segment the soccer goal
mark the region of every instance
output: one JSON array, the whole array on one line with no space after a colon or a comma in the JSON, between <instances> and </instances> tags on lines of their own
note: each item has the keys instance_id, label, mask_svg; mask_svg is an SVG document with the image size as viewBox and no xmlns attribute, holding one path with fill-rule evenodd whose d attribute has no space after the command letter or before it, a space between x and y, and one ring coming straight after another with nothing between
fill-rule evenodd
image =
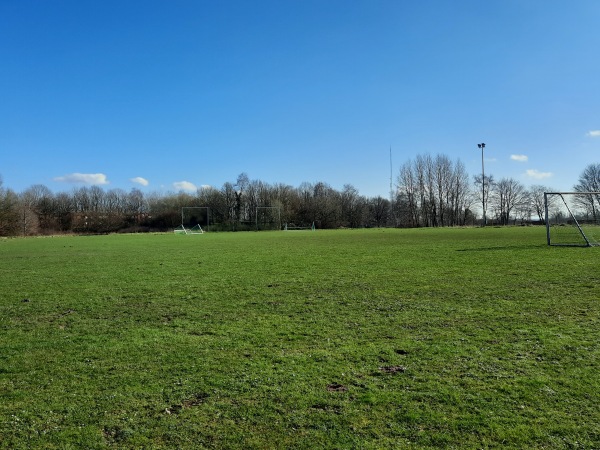
<instances>
[{"instance_id":1,"label":"soccer goal","mask_svg":"<svg viewBox=\"0 0 600 450\"><path fill-rule=\"evenodd\" d=\"M256 230L281 230L281 216L280 207L274 206L267 206L265 207L256 207L255 215L256 217Z\"/></svg>"},{"instance_id":2,"label":"soccer goal","mask_svg":"<svg viewBox=\"0 0 600 450\"><path fill-rule=\"evenodd\" d=\"M205 231L208 231L210 226L210 207L201 207L189 206L181 208L181 227L188 230L188 234L201 234ZM195 230L196 232L190 233L191 230Z\"/></svg>"},{"instance_id":3,"label":"soccer goal","mask_svg":"<svg viewBox=\"0 0 600 450\"><path fill-rule=\"evenodd\" d=\"M308 230L315 231L315 225L313 221L312 225L306 226L297 226L296 224L292 223L287 223L283 226L285 231L304 230Z\"/></svg>"},{"instance_id":4,"label":"soccer goal","mask_svg":"<svg viewBox=\"0 0 600 450\"><path fill-rule=\"evenodd\" d=\"M202 234L205 232L204 231L200 225L196 225L190 228L186 228L185 226L181 225L174 229L174 233L177 234L185 234L187 235Z\"/></svg>"},{"instance_id":5,"label":"soccer goal","mask_svg":"<svg viewBox=\"0 0 600 450\"><path fill-rule=\"evenodd\" d=\"M548 192L544 194L546 232L548 245L565 246L600 246L600 192Z\"/></svg>"}]
</instances>

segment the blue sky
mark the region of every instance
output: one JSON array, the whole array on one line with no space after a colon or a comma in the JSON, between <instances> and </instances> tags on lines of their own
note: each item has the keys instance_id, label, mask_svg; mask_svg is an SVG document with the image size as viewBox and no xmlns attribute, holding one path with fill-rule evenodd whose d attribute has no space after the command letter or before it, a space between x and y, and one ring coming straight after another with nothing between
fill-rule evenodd
<instances>
[{"instance_id":1,"label":"blue sky","mask_svg":"<svg viewBox=\"0 0 600 450\"><path fill-rule=\"evenodd\" d=\"M0 0L0 173L6 186L19 192L34 184L44 184L54 191L68 191L85 183L97 183L103 187L164 192L209 185L219 188L245 171L250 178L299 186L303 182L325 181L337 189L352 183L364 196L389 195L391 147L394 183L400 165L418 154L443 154L462 161L471 176L481 173L481 154L476 144L485 142L485 170L496 178L513 177L526 185L541 184L569 191L586 165L600 161L600 0L339 1L335 0L221 1L79 1Z\"/></svg>"}]
</instances>

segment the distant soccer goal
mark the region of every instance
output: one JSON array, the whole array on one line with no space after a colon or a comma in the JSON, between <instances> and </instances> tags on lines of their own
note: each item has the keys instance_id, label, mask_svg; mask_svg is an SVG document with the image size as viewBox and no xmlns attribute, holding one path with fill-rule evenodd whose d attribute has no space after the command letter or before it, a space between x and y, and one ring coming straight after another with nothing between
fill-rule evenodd
<instances>
[{"instance_id":1,"label":"distant soccer goal","mask_svg":"<svg viewBox=\"0 0 600 450\"><path fill-rule=\"evenodd\" d=\"M600 246L600 192L548 192L544 194L545 208L545 217L547 240L548 245L563 246Z\"/></svg>"},{"instance_id":2,"label":"distant soccer goal","mask_svg":"<svg viewBox=\"0 0 600 450\"><path fill-rule=\"evenodd\" d=\"M299 226L293 223L287 223L283 226L285 231L304 230L309 230L314 231L315 229L315 225L313 221L312 225L306 226Z\"/></svg>"},{"instance_id":3,"label":"distant soccer goal","mask_svg":"<svg viewBox=\"0 0 600 450\"><path fill-rule=\"evenodd\" d=\"M187 206L181 208L181 226L188 231L194 229L198 230L198 227L203 232L209 230L210 226L210 208L208 207ZM199 231L192 234L201 234Z\"/></svg>"},{"instance_id":4,"label":"distant soccer goal","mask_svg":"<svg viewBox=\"0 0 600 450\"><path fill-rule=\"evenodd\" d=\"M196 225L190 228L186 228L185 226L181 225L174 229L174 233L177 234L183 234L187 235L202 234L204 233L204 231L200 225Z\"/></svg>"},{"instance_id":5,"label":"distant soccer goal","mask_svg":"<svg viewBox=\"0 0 600 450\"><path fill-rule=\"evenodd\" d=\"M280 207L276 206L268 206L266 207L256 207L255 215L256 217L256 230L281 230L281 214Z\"/></svg>"}]
</instances>

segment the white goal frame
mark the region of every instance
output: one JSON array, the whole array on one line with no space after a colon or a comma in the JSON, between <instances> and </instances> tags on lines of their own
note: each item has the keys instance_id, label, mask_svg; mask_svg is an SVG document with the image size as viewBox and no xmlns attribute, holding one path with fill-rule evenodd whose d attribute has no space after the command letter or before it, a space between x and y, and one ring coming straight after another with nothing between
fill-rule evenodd
<instances>
[{"instance_id":1,"label":"white goal frame","mask_svg":"<svg viewBox=\"0 0 600 450\"><path fill-rule=\"evenodd\" d=\"M210 207L206 206L185 206L181 208L181 227L185 229L186 224L188 227L188 231L193 228L199 226L201 230L204 225L205 230L208 231L210 226ZM199 223L194 223L191 227L187 224L185 222L185 213L190 210L205 210L206 219L206 223L201 224ZM197 234L201 234L205 231L203 229L202 233L195 233Z\"/></svg>"},{"instance_id":2,"label":"white goal frame","mask_svg":"<svg viewBox=\"0 0 600 450\"><path fill-rule=\"evenodd\" d=\"M583 246L587 247L600 246L600 192L589 191L591 192L545 192L544 197L545 219L547 242L548 245L559 246ZM565 242L561 242L555 237L558 230L566 228L570 231L569 238ZM577 207L589 202L586 206L591 207L593 212L591 221L583 218L584 215L589 217L589 211L582 213ZM555 219L552 218L550 212L550 206L555 210ZM564 220L558 220L558 216L566 218Z\"/></svg>"},{"instance_id":3,"label":"white goal frame","mask_svg":"<svg viewBox=\"0 0 600 450\"><path fill-rule=\"evenodd\" d=\"M193 235L204 234L204 231L200 225L196 225L190 228L186 228L184 225L180 225L174 229L174 233L177 234Z\"/></svg>"},{"instance_id":4,"label":"white goal frame","mask_svg":"<svg viewBox=\"0 0 600 450\"><path fill-rule=\"evenodd\" d=\"M286 223L283 230L287 231L306 230L316 231L315 230L315 225L313 221L311 226L297 226L294 224L290 223Z\"/></svg>"}]
</instances>

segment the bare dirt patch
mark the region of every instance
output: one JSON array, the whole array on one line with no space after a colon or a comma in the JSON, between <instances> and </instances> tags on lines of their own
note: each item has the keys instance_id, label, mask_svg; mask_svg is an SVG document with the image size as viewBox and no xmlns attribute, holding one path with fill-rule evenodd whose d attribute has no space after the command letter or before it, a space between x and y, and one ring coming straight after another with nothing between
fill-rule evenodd
<instances>
[{"instance_id":1,"label":"bare dirt patch","mask_svg":"<svg viewBox=\"0 0 600 450\"><path fill-rule=\"evenodd\" d=\"M399 365L397 366L387 366L379 367L379 370L384 373L396 374L405 372L407 367Z\"/></svg>"}]
</instances>

